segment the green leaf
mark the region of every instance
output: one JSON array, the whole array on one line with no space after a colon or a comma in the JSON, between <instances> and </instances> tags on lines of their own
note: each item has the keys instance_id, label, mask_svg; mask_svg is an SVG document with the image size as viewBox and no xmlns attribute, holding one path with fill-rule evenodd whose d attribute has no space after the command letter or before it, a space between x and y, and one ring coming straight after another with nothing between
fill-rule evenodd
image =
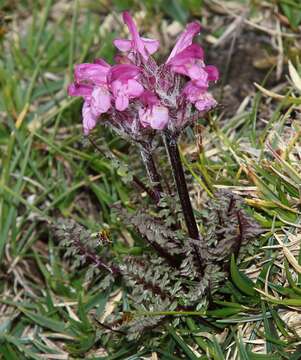
<instances>
[{"instance_id":1,"label":"green leaf","mask_svg":"<svg viewBox=\"0 0 301 360\"><path fill-rule=\"evenodd\" d=\"M188 357L186 358L192 360L196 360L198 359L194 353L192 351L187 345L185 341L178 335L177 334L175 330L172 326L168 326L167 329L168 331L176 342L186 355Z\"/></svg>"},{"instance_id":2,"label":"green leaf","mask_svg":"<svg viewBox=\"0 0 301 360\"><path fill-rule=\"evenodd\" d=\"M236 342L238 346L238 352L240 356L239 357L240 360L250 360L250 358L247 351L244 343L242 339L240 333L238 340L236 337Z\"/></svg>"},{"instance_id":3,"label":"green leaf","mask_svg":"<svg viewBox=\"0 0 301 360\"><path fill-rule=\"evenodd\" d=\"M55 320L46 316L34 313L25 309L21 307L18 308L30 319L35 323L39 325L44 328L50 329L50 330L61 333L65 333L66 329L66 327L65 323L61 321Z\"/></svg>"},{"instance_id":4,"label":"green leaf","mask_svg":"<svg viewBox=\"0 0 301 360\"><path fill-rule=\"evenodd\" d=\"M289 284L296 294L301 296L301 289L297 287L296 283L295 282L292 277L291 272L290 274L288 262L285 258L284 264L286 276L287 279Z\"/></svg>"},{"instance_id":5,"label":"green leaf","mask_svg":"<svg viewBox=\"0 0 301 360\"><path fill-rule=\"evenodd\" d=\"M188 15L187 9L184 6L185 2L178 0L170 0L169 2L163 1L161 4L163 10L176 21L184 23L187 21Z\"/></svg>"},{"instance_id":6,"label":"green leaf","mask_svg":"<svg viewBox=\"0 0 301 360\"><path fill-rule=\"evenodd\" d=\"M263 322L264 326L264 331L265 331L264 335L266 339L266 350L268 354L273 352L275 348L275 345L271 342L267 340L268 338L272 338L275 337L278 341L279 337L278 334L275 328L273 321L272 322L273 319L267 317L266 314L266 310L265 303L263 302L261 302L261 307L264 320Z\"/></svg>"},{"instance_id":7,"label":"green leaf","mask_svg":"<svg viewBox=\"0 0 301 360\"><path fill-rule=\"evenodd\" d=\"M214 310L210 310L205 313L209 316L217 317L221 317L221 318L237 314L238 313L242 310L241 309L228 307L223 307L225 308L222 308Z\"/></svg>"},{"instance_id":8,"label":"green leaf","mask_svg":"<svg viewBox=\"0 0 301 360\"><path fill-rule=\"evenodd\" d=\"M250 360L281 360L281 357L277 355L269 354L260 354L254 353L250 351L247 351L248 356Z\"/></svg>"},{"instance_id":9,"label":"green leaf","mask_svg":"<svg viewBox=\"0 0 301 360\"><path fill-rule=\"evenodd\" d=\"M249 296L255 297L258 296L254 288L254 285L252 281L244 274L238 270L235 260L234 256L232 253L231 259L231 263L230 267L231 277L234 283L240 291Z\"/></svg>"},{"instance_id":10,"label":"green leaf","mask_svg":"<svg viewBox=\"0 0 301 360\"><path fill-rule=\"evenodd\" d=\"M280 6L283 12L288 19L290 23L293 28L297 28L298 26L301 22L301 7L299 2L299 4L296 2L292 0L281 0L280 2Z\"/></svg>"}]
</instances>

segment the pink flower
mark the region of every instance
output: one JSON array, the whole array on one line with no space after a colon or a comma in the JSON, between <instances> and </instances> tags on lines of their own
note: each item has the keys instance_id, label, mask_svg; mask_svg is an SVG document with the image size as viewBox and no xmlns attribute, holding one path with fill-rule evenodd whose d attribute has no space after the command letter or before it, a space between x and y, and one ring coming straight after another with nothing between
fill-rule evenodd
<instances>
[{"instance_id":1,"label":"pink flower","mask_svg":"<svg viewBox=\"0 0 301 360\"><path fill-rule=\"evenodd\" d=\"M83 122L83 126L84 134L87 135L88 135L91 130L96 126L97 122L97 118L92 112L91 106L89 102L87 101L85 101L83 105L82 112Z\"/></svg>"},{"instance_id":2,"label":"pink flower","mask_svg":"<svg viewBox=\"0 0 301 360\"><path fill-rule=\"evenodd\" d=\"M74 74L75 82L68 87L68 94L71 96L82 96L85 100L82 111L84 134L87 135L96 125L98 117L109 110L111 106L111 97L107 85L107 76L111 66L101 59L97 59L94 64L88 63L79 64L75 66Z\"/></svg>"},{"instance_id":3,"label":"pink flower","mask_svg":"<svg viewBox=\"0 0 301 360\"><path fill-rule=\"evenodd\" d=\"M198 110L201 111L207 111L216 106L216 102L210 93L208 93L206 88L202 88L194 84L193 81L189 81L191 82L188 82L183 90L183 94L186 95L187 100L195 105Z\"/></svg>"},{"instance_id":4,"label":"pink flower","mask_svg":"<svg viewBox=\"0 0 301 360\"><path fill-rule=\"evenodd\" d=\"M213 81L216 82L219 78L219 72L217 68L218 67L216 67L212 65L208 65L204 67L204 69L207 73L208 75L208 79L209 81Z\"/></svg>"},{"instance_id":5,"label":"pink flower","mask_svg":"<svg viewBox=\"0 0 301 360\"><path fill-rule=\"evenodd\" d=\"M124 82L117 80L112 82L111 87L113 95L115 99L115 106L118 111L123 111L128 108L129 104L129 100L132 99L139 97L142 93L143 91L143 87L140 83L135 80L131 79L128 80Z\"/></svg>"},{"instance_id":6,"label":"pink flower","mask_svg":"<svg viewBox=\"0 0 301 360\"><path fill-rule=\"evenodd\" d=\"M125 81L129 80L130 79L137 79L142 70L141 68L133 64L117 64L119 65L112 66L108 74L108 83L110 83L116 80Z\"/></svg>"},{"instance_id":7,"label":"pink flower","mask_svg":"<svg viewBox=\"0 0 301 360\"><path fill-rule=\"evenodd\" d=\"M161 105L159 100L155 93L148 90L145 90L141 95L139 99L143 105L143 106L139 108L138 113L140 122L142 126L146 128L149 127L156 130L163 130L166 126L168 122L169 116L167 107Z\"/></svg>"},{"instance_id":8,"label":"pink flower","mask_svg":"<svg viewBox=\"0 0 301 360\"><path fill-rule=\"evenodd\" d=\"M124 22L128 27L129 31L131 35L131 40L117 39L113 41L114 45L121 51L130 53L131 52L138 52L142 56L144 60L147 60L150 55L157 51L159 47L159 41L140 37L139 33L135 24L132 18L128 12L123 12L123 18Z\"/></svg>"},{"instance_id":9,"label":"pink flower","mask_svg":"<svg viewBox=\"0 0 301 360\"><path fill-rule=\"evenodd\" d=\"M179 37L175 45L166 62L167 65L171 60L173 58L179 53L186 49L186 48L192 44L192 41L195 36L199 33L201 28L199 24L200 23L194 22L188 24L185 30Z\"/></svg>"},{"instance_id":10,"label":"pink flower","mask_svg":"<svg viewBox=\"0 0 301 360\"><path fill-rule=\"evenodd\" d=\"M104 113L108 112L111 106L111 97L110 93L107 88L108 87L102 86L96 86L98 87L94 87L91 97L91 104L90 102L91 107L91 111L93 115L97 117Z\"/></svg>"},{"instance_id":11,"label":"pink flower","mask_svg":"<svg viewBox=\"0 0 301 360\"><path fill-rule=\"evenodd\" d=\"M157 105L159 104L159 100L156 94L153 92L149 90L143 90L145 91L141 94L140 99L141 103L145 106L150 106Z\"/></svg>"},{"instance_id":12,"label":"pink flower","mask_svg":"<svg viewBox=\"0 0 301 360\"><path fill-rule=\"evenodd\" d=\"M209 92L206 92L202 94L201 93L198 100L194 104L197 109L201 112L208 111L216 106L217 104L216 100L213 97Z\"/></svg>"},{"instance_id":13,"label":"pink flower","mask_svg":"<svg viewBox=\"0 0 301 360\"><path fill-rule=\"evenodd\" d=\"M200 25L196 22L190 23L179 37L165 64L159 65L150 57L159 47L159 41L141 37L133 20L128 12L123 12L123 19L129 30L130 39L115 39L114 44L122 52L115 56L115 65L111 66L102 59L97 59L92 63L79 64L75 66L74 75L75 82L68 87L69 96L82 96L85 102L82 109L84 133L88 134L96 125L98 120L102 114L107 114L104 121L109 124L119 133L131 137L137 141L144 141L144 136L149 137L154 135L151 129L160 131L166 129L178 132L197 118L199 112L207 111L216 105L216 102L208 91L210 82L217 80L219 76L217 68L211 65L207 66L204 61L204 51L200 45L193 43L193 39L200 32Z\"/></svg>"},{"instance_id":14,"label":"pink flower","mask_svg":"<svg viewBox=\"0 0 301 360\"><path fill-rule=\"evenodd\" d=\"M134 99L138 97L143 93L144 89L142 85L136 80L141 70L137 66L130 64L121 64L113 66L108 77L110 82L111 88L112 93L115 100L115 106L118 111L123 111L128 108L130 99Z\"/></svg>"},{"instance_id":15,"label":"pink flower","mask_svg":"<svg viewBox=\"0 0 301 360\"><path fill-rule=\"evenodd\" d=\"M106 87L104 86L97 86L93 88L89 87L85 85L78 85L71 84L68 89L68 94L71 96L83 96L85 100L82 110L84 135L88 135L91 130L96 126L98 117L102 114L107 112L111 106L111 96Z\"/></svg>"},{"instance_id":16,"label":"pink flower","mask_svg":"<svg viewBox=\"0 0 301 360\"><path fill-rule=\"evenodd\" d=\"M141 123L143 127L151 127L152 129L159 130L163 130L166 126L168 122L169 117L168 110L166 107L159 105L155 105L147 108L140 108L139 111L139 118Z\"/></svg>"},{"instance_id":17,"label":"pink flower","mask_svg":"<svg viewBox=\"0 0 301 360\"><path fill-rule=\"evenodd\" d=\"M188 25L185 30L180 36L175 46L166 62L166 64L170 66L171 70L176 73L188 76L192 81L187 83L182 93L186 95L188 100L196 105L198 103L198 110L202 107L196 98L198 98L208 89L210 81L216 81L219 76L218 69L214 66L205 66L204 61L204 50L197 44L191 44L194 37L200 30L199 24L194 22ZM206 110L210 104L216 104L212 101L207 101Z\"/></svg>"},{"instance_id":18,"label":"pink flower","mask_svg":"<svg viewBox=\"0 0 301 360\"><path fill-rule=\"evenodd\" d=\"M186 48L182 51L177 54L167 62L166 62L171 68L174 71L181 74L187 75L187 71L186 69L198 62L203 65L204 53L204 52L202 48L197 44L191 44Z\"/></svg>"},{"instance_id":19,"label":"pink flower","mask_svg":"<svg viewBox=\"0 0 301 360\"><path fill-rule=\"evenodd\" d=\"M69 96L80 96L86 98L90 97L92 93L93 89L93 87L89 85L80 85L76 83L73 83L69 85L67 91Z\"/></svg>"},{"instance_id":20,"label":"pink flower","mask_svg":"<svg viewBox=\"0 0 301 360\"><path fill-rule=\"evenodd\" d=\"M107 79L107 75L110 69L110 65L109 65L103 61L100 62L102 63L93 63L95 64L86 63L80 64L75 66L74 76L75 78L75 82L81 84L85 83L86 84L94 84L96 85L105 84Z\"/></svg>"}]
</instances>

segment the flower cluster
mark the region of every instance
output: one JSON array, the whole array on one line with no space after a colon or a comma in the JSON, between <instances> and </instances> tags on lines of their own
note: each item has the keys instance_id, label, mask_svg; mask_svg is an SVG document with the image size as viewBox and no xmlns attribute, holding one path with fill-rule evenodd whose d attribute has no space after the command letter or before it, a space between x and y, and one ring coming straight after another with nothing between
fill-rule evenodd
<instances>
[{"instance_id":1,"label":"flower cluster","mask_svg":"<svg viewBox=\"0 0 301 360\"><path fill-rule=\"evenodd\" d=\"M96 125L98 120L102 118L115 128L121 130L132 137L154 130L162 130L167 128L175 133L194 121L199 116L201 112L208 111L216 105L216 101L208 91L209 83L217 80L219 76L217 68L213 66L206 66L204 62L204 52L200 45L193 43L193 39L200 31L200 25L196 22L190 23L179 37L176 44L165 63L158 65L151 55L159 49L159 41L140 37L136 26L128 12L123 12L123 19L130 32L130 39L115 39L114 44L120 53L115 57L116 65L110 65L102 59L97 59L92 63L84 63L75 66L74 77L76 81L68 87L68 94L72 96L80 96L84 98L84 103L82 111L84 132L86 136Z\"/></svg>"}]
</instances>

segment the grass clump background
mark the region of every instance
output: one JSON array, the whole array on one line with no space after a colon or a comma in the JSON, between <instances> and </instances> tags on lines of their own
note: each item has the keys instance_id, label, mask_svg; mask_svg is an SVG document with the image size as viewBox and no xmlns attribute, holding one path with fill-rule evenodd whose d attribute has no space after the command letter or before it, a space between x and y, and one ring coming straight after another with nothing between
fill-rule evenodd
<instances>
[{"instance_id":1,"label":"grass clump background","mask_svg":"<svg viewBox=\"0 0 301 360\"><path fill-rule=\"evenodd\" d=\"M299 359L301 327L301 272L300 233L301 135L300 112L301 73L299 61L301 45L300 38L301 7L298 1L145 1L48 1L1 2L0 55L0 359ZM220 105L182 136L180 147L190 192L201 232L209 243L218 232L213 219L223 207L229 192L242 203L243 215L251 225L243 227L243 236L238 224L227 232L223 226L222 239L235 240L234 228L246 240L244 250L236 257L218 251L218 270L226 274L209 293L204 294L204 301L189 308L167 302L163 311L138 310L138 296L148 296L144 284L142 293L134 294L119 280L103 274L95 264L101 251L100 245L106 244L109 258L122 264L129 258L149 255L149 247L137 231L141 223L148 224L148 216L142 212L139 222L133 215L139 204L148 204L148 198L135 179L147 184L146 176L134 147L103 127L99 127L91 142L81 134L81 100L67 97L66 88L72 79L73 65L102 57L112 61L115 53L112 40L125 32L119 13L124 10L130 10L142 32L160 40L166 56L186 22L196 18L202 23L201 43L206 48L207 62L218 66L222 76L213 92ZM172 215L179 213L176 197L164 199L173 208L170 214L162 204L161 213L175 226ZM92 256L72 245L77 236L92 250ZM158 288L148 288L151 302L161 296ZM157 156L164 170L165 160L159 149ZM159 265L161 277L169 269ZM177 280L170 275L173 292ZM167 171L165 182L170 182Z\"/></svg>"}]
</instances>

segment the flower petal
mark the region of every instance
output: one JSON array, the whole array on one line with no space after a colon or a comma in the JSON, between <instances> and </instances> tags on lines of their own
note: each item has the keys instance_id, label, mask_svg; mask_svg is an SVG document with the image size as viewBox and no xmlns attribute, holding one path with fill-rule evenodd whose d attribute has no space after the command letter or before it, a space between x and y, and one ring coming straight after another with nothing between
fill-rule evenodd
<instances>
[{"instance_id":1,"label":"flower petal","mask_svg":"<svg viewBox=\"0 0 301 360\"><path fill-rule=\"evenodd\" d=\"M141 69L135 65L131 64L119 64L112 67L108 75L108 81L111 83L117 80L124 81L135 78L140 73Z\"/></svg>"},{"instance_id":2,"label":"flower petal","mask_svg":"<svg viewBox=\"0 0 301 360\"><path fill-rule=\"evenodd\" d=\"M109 71L109 67L96 63L92 64L88 63L82 63L84 64L79 64L75 66L75 70L74 73L75 77L75 81L79 83L83 83L100 84L105 84L107 79L107 75Z\"/></svg>"},{"instance_id":3,"label":"flower petal","mask_svg":"<svg viewBox=\"0 0 301 360\"><path fill-rule=\"evenodd\" d=\"M97 122L97 118L92 114L91 107L89 103L85 101L82 110L83 122L83 126L84 134L87 135L88 135L91 130L96 126Z\"/></svg>"},{"instance_id":4,"label":"flower petal","mask_svg":"<svg viewBox=\"0 0 301 360\"><path fill-rule=\"evenodd\" d=\"M149 125L149 120L148 113L149 109L142 107L141 108L140 107L138 111L139 119L141 124L145 129L145 127L149 127L150 123Z\"/></svg>"},{"instance_id":5,"label":"flower petal","mask_svg":"<svg viewBox=\"0 0 301 360\"><path fill-rule=\"evenodd\" d=\"M123 83L121 81L117 80L116 80L111 83L111 90L113 94L114 97L117 97L120 92L123 88Z\"/></svg>"},{"instance_id":6,"label":"flower petal","mask_svg":"<svg viewBox=\"0 0 301 360\"><path fill-rule=\"evenodd\" d=\"M101 58L98 58L94 60L94 63L97 64L101 65L108 68L109 70L111 66L111 65L106 62L106 61Z\"/></svg>"},{"instance_id":7,"label":"flower petal","mask_svg":"<svg viewBox=\"0 0 301 360\"><path fill-rule=\"evenodd\" d=\"M197 79L199 72L201 74L205 72L201 69L204 67L203 57L204 59L204 52L201 46L197 44L192 44L185 49L179 53L169 61L168 65L170 65L172 71L181 74L191 77L191 79Z\"/></svg>"},{"instance_id":8,"label":"flower petal","mask_svg":"<svg viewBox=\"0 0 301 360\"><path fill-rule=\"evenodd\" d=\"M166 107L160 106L154 106L153 108L150 124L153 129L160 130L164 129L168 122L168 110Z\"/></svg>"},{"instance_id":9,"label":"flower petal","mask_svg":"<svg viewBox=\"0 0 301 360\"><path fill-rule=\"evenodd\" d=\"M182 34L179 37L171 53L166 62L167 63L177 54L182 51L190 45L192 44L192 41L195 35L196 35L200 32L200 28L201 28L198 22L193 22L189 24L188 24L186 28Z\"/></svg>"},{"instance_id":10,"label":"flower petal","mask_svg":"<svg viewBox=\"0 0 301 360\"><path fill-rule=\"evenodd\" d=\"M144 90L144 91L140 96L140 100L143 104L143 105L147 106L151 106L155 105L159 102L158 98L155 93L154 93L149 90Z\"/></svg>"},{"instance_id":11,"label":"flower petal","mask_svg":"<svg viewBox=\"0 0 301 360\"><path fill-rule=\"evenodd\" d=\"M104 87L95 87L92 93L91 102L91 110L94 116L98 117L100 114L105 113L108 111L111 105L111 97L109 91Z\"/></svg>"},{"instance_id":12,"label":"flower petal","mask_svg":"<svg viewBox=\"0 0 301 360\"><path fill-rule=\"evenodd\" d=\"M128 28L131 35L131 40L120 40L118 39L114 41L115 46L120 50L129 52L131 50L138 52L142 56L144 60L147 60L149 56L158 50L159 45L159 41L142 37L140 37L139 33L135 24L130 14L127 11L123 13L123 19Z\"/></svg>"},{"instance_id":13,"label":"flower petal","mask_svg":"<svg viewBox=\"0 0 301 360\"><path fill-rule=\"evenodd\" d=\"M144 59L147 60L148 56L145 50L143 41L141 39L136 26L132 18L129 13L130 12L125 11L123 14L123 20L126 25L127 25L132 38L132 47L141 54Z\"/></svg>"},{"instance_id":14,"label":"flower petal","mask_svg":"<svg viewBox=\"0 0 301 360\"><path fill-rule=\"evenodd\" d=\"M219 72L217 68L218 67L216 67L212 65L208 65L204 67L204 69L208 74L208 80L211 81L217 81L219 78Z\"/></svg>"},{"instance_id":15,"label":"flower petal","mask_svg":"<svg viewBox=\"0 0 301 360\"><path fill-rule=\"evenodd\" d=\"M127 84L127 95L130 97L137 97L141 95L143 93L144 89L142 85L138 82L136 80L130 79Z\"/></svg>"},{"instance_id":16,"label":"flower petal","mask_svg":"<svg viewBox=\"0 0 301 360\"><path fill-rule=\"evenodd\" d=\"M187 68L187 75L193 80L199 81L201 83L207 83L208 81L208 73L204 70L202 66L195 64Z\"/></svg>"},{"instance_id":17,"label":"flower petal","mask_svg":"<svg viewBox=\"0 0 301 360\"><path fill-rule=\"evenodd\" d=\"M117 49L123 52L127 52L131 50L132 46L132 42L131 40L123 39L115 39L113 42Z\"/></svg>"},{"instance_id":18,"label":"flower petal","mask_svg":"<svg viewBox=\"0 0 301 360\"><path fill-rule=\"evenodd\" d=\"M204 58L204 51L203 49L200 45L196 44L192 44L188 46L183 50L184 51L179 52L167 62L169 65L178 66L187 64L187 62L194 62L197 60L203 60Z\"/></svg>"},{"instance_id":19,"label":"flower petal","mask_svg":"<svg viewBox=\"0 0 301 360\"><path fill-rule=\"evenodd\" d=\"M210 93L206 92L207 93L202 94L199 99L195 104L195 107L200 111L207 111L211 109L216 106L217 103Z\"/></svg>"},{"instance_id":20,"label":"flower petal","mask_svg":"<svg viewBox=\"0 0 301 360\"><path fill-rule=\"evenodd\" d=\"M143 37L141 38L143 42L148 54L151 55L157 51L160 45L160 42L157 40L146 38Z\"/></svg>"},{"instance_id":21,"label":"flower petal","mask_svg":"<svg viewBox=\"0 0 301 360\"><path fill-rule=\"evenodd\" d=\"M69 96L75 96L90 97L92 93L93 89L92 86L88 85L82 85L75 83L73 83L69 85L67 91Z\"/></svg>"},{"instance_id":22,"label":"flower petal","mask_svg":"<svg viewBox=\"0 0 301 360\"><path fill-rule=\"evenodd\" d=\"M116 97L115 102L115 106L118 111L124 111L129 105L129 101L128 97L127 97L123 95Z\"/></svg>"},{"instance_id":23,"label":"flower petal","mask_svg":"<svg viewBox=\"0 0 301 360\"><path fill-rule=\"evenodd\" d=\"M193 81L189 81L185 86L183 90L183 94L187 97L188 101L192 102L193 103L197 101L203 93L207 90L208 86L204 87L197 86Z\"/></svg>"},{"instance_id":24,"label":"flower petal","mask_svg":"<svg viewBox=\"0 0 301 360\"><path fill-rule=\"evenodd\" d=\"M144 108L140 108L138 112L139 114L139 119L143 127L150 127L156 130L161 130L165 128L168 122L168 110L166 107L162 106L151 106L153 107Z\"/></svg>"}]
</instances>

